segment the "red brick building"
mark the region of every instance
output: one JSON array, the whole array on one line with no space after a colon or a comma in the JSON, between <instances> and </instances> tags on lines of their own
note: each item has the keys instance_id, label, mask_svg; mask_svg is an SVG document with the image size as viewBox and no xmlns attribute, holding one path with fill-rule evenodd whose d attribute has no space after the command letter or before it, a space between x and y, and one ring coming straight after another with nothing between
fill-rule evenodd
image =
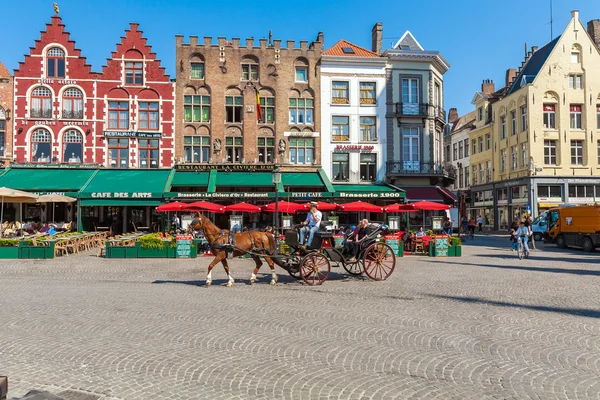
<instances>
[{"instance_id":1,"label":"red brick building","mask_svg":"<svg viewBox=\"0 0 600 400\"><path fill-rule=\"evenodd\" d=\"M12 159L12 130L11 115L13 104L13 77L5 66L0 61L0 163Z\"/></svg>"},{"instance_id":2,"label":"red brick building","mask_svg":"<svg viewBox=\"0 0 600 400\"><path fill-rule=\"evenodd\" d=\"M13 116L15 120L14 158L17 163L72 163L99 164L111 168L148 168L171 167L174 161L174 147L173 136L174 86L136 24L132 24L100 73L94 72L75 45L58 14L54 16L15 73Z\"/></svg>"}]
</instances>

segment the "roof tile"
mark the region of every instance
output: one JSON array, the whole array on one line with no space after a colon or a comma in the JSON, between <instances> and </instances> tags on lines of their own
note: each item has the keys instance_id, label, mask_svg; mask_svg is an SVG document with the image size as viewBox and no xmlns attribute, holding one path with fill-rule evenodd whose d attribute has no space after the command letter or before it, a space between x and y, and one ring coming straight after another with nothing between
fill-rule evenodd
<instances>
[{"instance_id":1,"label":"roof tile","mask_svg":"<svg viewBox=\"0 0 600 400\"><path fill-rule=\"evenodd\" d=\"M323 52L323 56L334 56L357 57L370 57L375 58L381 56L376 53L361 47L353 44L345 40L339 40L336 44L331 47ZM353 53L346 53L342 50L345 48L351 48L353 51Z\"/></svg>"}]
</instances>

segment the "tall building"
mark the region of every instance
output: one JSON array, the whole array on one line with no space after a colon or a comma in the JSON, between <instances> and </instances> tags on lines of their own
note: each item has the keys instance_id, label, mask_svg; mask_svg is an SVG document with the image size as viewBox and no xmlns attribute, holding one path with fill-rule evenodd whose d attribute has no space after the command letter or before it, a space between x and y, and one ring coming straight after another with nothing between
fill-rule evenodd
<instances>
[{"instance_id":1,"label":"tall building","mask_svg":"<svg viewBox=\"0 0 600 400\"><path fill-rule=\"evenodd\" d=\"M469 174L470 170L469 155L470 157L470 144L469 133L475 126L475 112L473 111L459 117L456 108L450 108L448 115L448 124L446 127L444 138L444 159L446 163L451 165L454 169L456 178L452 184L447 189L454 191L468 189L470 186Z\"/></svg>"},{"instance_id":2,"label":"tall building","mask_svg":"<svg viewBox=\"0 0 600 400\"><path fill-rule=\"evenodd\" d=\"M12 159L12 131L11 115L13 104L13 77L6 67L0 61L0 162L4 163Z\"/></svg>"},{"instance_id":3,"label":"tall building","mask_svg":"<svg viewBox=\"0 0 600 400\"><path fill-rule=\"evenodd\" d=\"M378 181L383 182L385 178L386 138L385 112L386 108L386 60L377 53L360 47L341 39L330 48L324 51L321 61L321 101L322 115L321 138L323 151L321 164L332 182L336 184L358 184Z\"/></svg>"},{"instance_id":4,"label":"tall building","mask_svg":"<svg viewBox=\"0 0 600 400\"><path fill-rule=\"evenodd\" d=\"M47 164L97 164L112 168L155 168L172 166L174 159L173 124L173 85L136 24L132 24L100 73L94 72L66 30L61 18L55 14L44 31L16 70L14 80L14 115L15 126L13 158L18 163Z\"/></svg>"}]
</instances>

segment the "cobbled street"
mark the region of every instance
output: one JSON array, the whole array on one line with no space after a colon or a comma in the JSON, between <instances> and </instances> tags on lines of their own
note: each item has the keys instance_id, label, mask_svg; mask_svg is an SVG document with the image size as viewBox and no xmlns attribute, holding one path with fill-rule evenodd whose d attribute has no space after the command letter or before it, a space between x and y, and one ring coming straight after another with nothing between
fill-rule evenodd
<instances>
[{"instance_id":1,"label":"cobbled street","mask_svg":"<svg viewBox=\"0 0 600 400\"><path fill-rule=\"evenodd\" d=\"M68 399L558 399L600 399L600 254L540 246L530 259L521 261L509 250L507 237L479 237L463 246L463 258L399 257L395 273L385 283L348 277L342 268L335 268L328 282L317 288L297 283L280 270L280 284L269 287L270 274L265 264L258 284L247 286L253 261L239 258L230 262L236 283L232 289L223 286L226 277L221 267L215 267L213 287L203 287L209 257L192 260L104 260L91 253L44 261L4 260L0 269L0 375L9 375L9 398L19 398L32 389L46 390Z\"/></svg>"}]
</instances>

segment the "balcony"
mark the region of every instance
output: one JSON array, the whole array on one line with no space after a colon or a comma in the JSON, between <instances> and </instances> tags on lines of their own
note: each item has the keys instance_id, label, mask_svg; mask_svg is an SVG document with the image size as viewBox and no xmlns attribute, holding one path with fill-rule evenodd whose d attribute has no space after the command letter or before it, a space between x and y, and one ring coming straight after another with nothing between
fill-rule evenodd
<instances>
[{"instance_id":1,"label":"balcony","mask_svg":"<svg viewBox=\"0 0 600 400\"><path fill-rule=\"evenodd\" d=\"M50 109L32 109L30 113L30 117L33 118L52 118L52 110Z\"/></svg>"},{"instance_id":2,"label":"balcony","mask_svg":"<svg viewBox=\"0 0 600 400\"><path fill-rule=\"evenodd\" d=\"M64 110L63 110L62 114L62 118L65 119L83 119L83 110L76 111Z\"/></svg>"},{"instance_id":3,"label":"balcony","mask_svg":"<svg viewBox=\"0 0 600 400\"><path fill-rule=\"evenodd\" d=\"M396 177L430 177L432 184L436 184L443 182L444 186L448 186L454 182L456 178L456 172L454 167L448 163L444 164L429 162L407 161L387 161L386 175Z\"/></svg>"},{"instance_id":4,"label":"balcony","mask_svg":"<svg viewBox=\"0 0 600 400\"><path fill-rule=\"evenodd\" d=\"M427 111L428 105L423 103L396 103L395 112L395 117L404 117L427 118Z\"/></svg>"}]
</instances>

